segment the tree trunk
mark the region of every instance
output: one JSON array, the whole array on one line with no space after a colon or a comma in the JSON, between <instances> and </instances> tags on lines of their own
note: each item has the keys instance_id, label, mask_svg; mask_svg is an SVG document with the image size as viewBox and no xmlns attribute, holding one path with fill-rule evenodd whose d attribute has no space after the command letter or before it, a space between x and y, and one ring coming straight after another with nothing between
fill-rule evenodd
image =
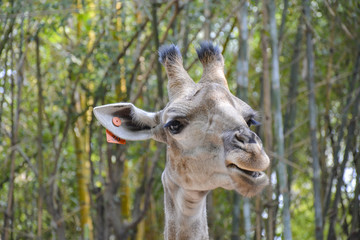
<instances>
[{"instance_id":1,"label":"tree trunk","mask_svg":"<svg viewBox=\"0 0 360 240\"><path fill-rule=\"evenodd\" d=\"M208 41L210 40L211 24L211 9L210 11L211 0L204 0L204 15L205 19L204 28L204 40Z\"/></svg>"},{"instance_id":2,"label":"tree trunk","mask_svg":"<svg viewBox=\"0 0 360 240\"><path fill-rule=\"evenodd\" d=\"M94 235L96 240L108 239L110 234L109 231L109 220L107 216L104 193L105 180L103 179L102 174L99 174L100 177L101 187L92 185L92 193L95 204L95 212L96 210L94 221L93 219L94 225ZM100 158L98 168L99 173L102 173L105 168L104 158L104 154L103 145L104 131L102 128L98 128L97 134L97 140L99 143L98 153ZM94 120L93 118L90 124L90 130ZM101 96L105 96L105 94L101 94ZM91 161L91 159L88 160ZM103 99L102 102L103 104Z\"/></svg>"},{"instance_id":3,"label":"tree trunk","mask_svg":"<svg viewBox=\"0 0 360 240\"><path fill-rule=\"evenodd\" d=\"M157 5L156 0L152 0L152 26L154 34L153 37L154 37L154 41L155 49L158 50L160 46L159 39L158 25L157 16ZM160 108L164 107L165 102L164 104L163 87L163 81L162 74L161 65L159 61L156 61L156 69L158 88L158 97L160 104Z\"/></svg>"},{"instance_id":4,"label":"tree trunk","mask_svg":"<svg viewBox=\"0 0 360 240\"><path fill-rule=\"evenodd\" d=\"M65 224L62 209L62 201L59 189L55 182L56 182L55 176L54 175L49 178L53 177L53 181L47 189L44 199L46 203L47 209L52 218L52 225L55 229L56 239L59 240L65 240Z\"/></svg>"},{"instance_id":5,"label":"tree trunk","mask_svg":"<svg viewBox=\"0 0 360 240\"><path fill-rule=\"evenodd\" d=\"M262 11L263 19L262 17L263 27L261 33L261 39L262 61L262 80L263 84L262 89L263 101L264 121L263 125L264 141L265 152L270 153L272 150L272 126L271 103L271 83L269 75L269 63L267 51L268 47L268 39L267 35L268 29L268 13L267 8L265 2L262 5ZM267 227L266 229L267 235L266 233L267 240L274 240L275 218L275 213L274 209L272 196L273 194L271 177L272 171L272 162L267 170L267 174L269 178L269 185L266 190L267 199L268 215Z\"/></svg>"},{"instance_id":6,"label":"tree trunk","mask_svg":"<svg viewBox=\"0 0 360 240\"><path fill-rule=\"evenodd\" d=\"M319 160L318 145L316 133L317 133L317 118L315 97L314 82L314 64L313 53L312 36L312 32L307 24L306 38L306 42L307 48L306 47L307 69L307 80L309 95L309 114L310 122L311 144L311 149L313 172L314 201L315 213L315 221L316 229L315 231L316 239L321 240L323 239L323 224L322 215L321 194L320 169ZM311 21L310 4L308 0L303 1L306 21L309 25Z\"/></svg>"},{"instance_id":7,"label":"tree trunk","mask_svg":"<svg viewBox=\"0 0 360 240\"><path fill-rule=\"evenodd\" d=\"M290 134L287 133L294 128L295 124L297 108L297 104L296 99L298 95L298 87L299 71L300 57L302 37L302 31L303 33L302 24L302 16L299 20L297 32L295 39L294 45L294 50L292 59L292 63L290 71L290 79L289 86L288 99L286 107L286 112L285 116L284 127L285 135L288 135L286 143L287 148L289 149L293 146L294 134L293 130ZM290 193L291 191L292 169L289 165L287 168L288 172L288 189ZM293 161L293 156L291 153L288 157L288 161Z\"/></svg>"},{"instance_id":8,"label":"tree trunk","mask_svg":"<svg viewBox=\"0 0 360 240\"><path fill-rule=\"evenodd\" d=\"M9 188L7 200L7 204L6 209L4 215L4 230L2 234L2 239L7 240L12 236L13 231L14 211L14 207L15 167L15 155L16 147L15 147L18 143L18 135L20 112L20 107L22 95L22 92L24 68L23 44L24 37L23 30L23 21L22 19L21 28L21 38L19 47L20 51L19 54L19 59L15 67L14 65L15 55L14 48L13 44L14 40L13 32L11 32L10 47L11 45L11 69L17 69L16 78L16 84L15 82L13 74L11 74L11 102L10 106L11 110L11 138L10 167ZM15 96L15 90L17 91Z\"/></svg>"},{"instance_id":9,"label":"tree trunk","mask_svg":"<svg viewBox=\"0 0 360 240\"><path fill-rule=\"evenodd\" d=\"M178 26L178 20L176 17L175 19L171 25L172 33L172 38L175 39L179 39L178 33L179 35ZM179 11L179 1L175 1L175 2L172 6L172 14L173 16L177 15L178 9Z\"/></svg>"},{"instance_id":10,"label":"tree trunk","mask_svg":"<svg viewBox=\"0 0 360 240\"><path fill-rule=\"evenodd\" d=\"M126 1L123 0L119 1L114 1L114 5L115 12L114 12L116 27L116 32L121 34L117 34L115 38L118 43L118 49L120 53L124 48L124 40L121 33L126 31L125 18L126 17L125 12L125 2ZM127 92L126 74L127 66L125 58L121 58L120 60L119 58L119 68L116 69L116 71L115 75L119 74L120 78L119 80L117 77L114 78L115 82L114 81L115 91L116 97L118 102L123 102L127 100L128 99Z\"/></svg>"},{"instance_id":11,"label":"tree trunk","mask_svg":"<svg viewBox=\"0 0 360 240\"><path fill-rule=\"evenodd\" d=\"M104 196L105 205L107 216L110 220L111 225L114 233L117 239L126 239L123 234L123 227L124 229L121 213L121 206L116 202L117 197L118 189L120 185L122 175L123 167L123 153L124 147L122 146L118 147L112 144L107 144L107 165L108 163L107 169L108 173L107 174L107 180L105 185ZM112 160L115 156L115 161L113 164Z\"/></svg>"},{"instance_id":12,"label":"tree trunk","mask_svg":"<svg viewBox=\"0 0 360 240\"><path fill-rule=\"evenodd\" d=\"M278 43L279 51L279 55L281 52L282 48L282 44L283 40L284 32L287 16L288 2L288 0L283 0L283 9L282 13L281 22L279 29Z\"/></svg>"},{"instance_id":13,"label":"tree trunk","mask_svg":"<svg viewBox=\"0 0 360 240\"><path fill-rule=\"evenodd\" d=\"M290 201L287 183L287 170L285 165L282 159L284 156L284 139L283 124L281 108L281 102L280 81L279 68L278 43L277 28L275 16L275 4L274 0L268 0L269 18L269 28L271 40L272 58L272 82L273 104L275 109L274 118L276 150L278 160L278 177L279 181L280 193L283 197L283 213L284 235L284 239L291 240L292 238L291 228L290 205Z\"/></svg>"},{"instance_id":14,"label":"tree trunk","mask_svg":"<svg viewBox=\"0 0 360 240\"><path fill-rule=\"evenodd\" d=\"M15 92L15 86L13 76L11 76L11 111L11 150L12 148L10 155L10 170L9 187L7 199L7 204L6 209L4 215L4 226L3 228L4 230L2 234L2 239L7 240L10 238L10 235L12 231L12 222L11 220L13 216L14 190L15 168L15 148L17 135L16 130L16 122L14 116L15 95L14 90Z\"/></svg>"},{"instance_id":15,"label":"tree trunk","mask_svg":"<svg viewBox=\"0 0 360 240\"><path fill-rule=\"evenodd\" d=\"M43 130L43 108L44 104L43 103L41 71L40 50L39 29L35 37L36 49L36 74L37 78L38 98L38 118L37 129L38 133L37 140L37 158L38 180L38 186L39 184L38 190L37 209L38 213L37 218L37 238L40 239L42 238L42 223L43 201L44 194L43 183L43 155L42 150L43 138L42 134Z\"/></svg>"},{"instance_id":16,"label":"tree trunk","mask_svg":"<svg viewBox=\"0 0 360 240\"><path fill-rule=\"evenodd\" d=\"M76 167L76 175L78 186L78 196L80 208L80 223L82 234L83 239L92 239L92 221L90 213L90 203L89 186L90 172L89 163L87 160L87 155L89 146L87 146L88 133L88 129L84 121L88 118L86 113L85 116L78 119L76 124L76 128L74 128L74 145L76 153L77 162ZM80 104L86 101L81 96L77 105L77 112L81 111Z\"/></svg>"},{"instance_id":17,"label":"tree trunk","mask_svg":"<svg viewBox=\"0 0 360 240\"><path fill-rule=\"evenodd\" d=\"M356 171L356 185L354 194L353 205L352 217L351 224L351 233L354 233L358 231L360 223L359 224L360 210L360 203L359 199L360 195L360 161L359 159L360 155L359 153L355 154L355 151L353 151L354 157L354 164Z\"/></svg>"},{"instance_id":18,"label":"tree trunk","mask_svg":"<svg viewBox=\"0 0 360 240\"><path fill-rule=\"evenodd\" d=\"M333 150L335 150L335 140L334 135L339 133L334 131L331 122L330 110L331 106L331 95L332 87L331 78L336 75L336 71L333 67L334 65L335 49L334 51L335 37L336 27L335 16L330 14L329 21L331 21L330 26L329 49L329 54L326 72L326 84L325 107L325 112L323 128L325 132L325 135L322 142L320 142L320 165L322 173L321 185L323 186L321 194L323 206L323 226L327 225L326 224L326 214L331 198L332 181L333 181L335 173L331 169L326 166L327 160L327 155L325 151L327 147L326 142L330 140ZM337 162L334 158L333 160L336 166ZM334 2L334 4L338 4L338 2Z\"/></svg>"},{"instance_id":19,"label":"tree trunk","mask_svg":"<svg viewBox=\"0 0 360 240\"><path fill-rule=\"evenodd\" d=\"M1 87L3 90L3 91L0 102L0 129L1 129L2 123L3 112L3 108L5 100L5 97L7 94L6 90L8 89L8 75L6 74L4 74L3 81L2 81L3 83ZM5 52L4 63L4 73L7 73L8 69L8 56L9 48L8 46ZM2 131L0 130L0 140L2 136ZM0 187L1 189L1 185Z\"/></svg>"},{"instance_id":20,"label":"tree trunk","mask_svg":"<svg viewBox=\"0 0 360 240\"><path fill-rule=\"evenodd\" d=\"M261 196L257 196L255 200L256 218L256 223L255 236L255 240L261 240L262 238L262 223L261 225L262 214L263 208L262 210Z\"/></svg>"},{"instance_id":21,"label":"tree trunk","mask_svg":"<svg viewBox=\"0 0 360 240\"><path fill-rule=\"evenodd\" d=\"M181 21L181 26L182 26L180 34L180 39L182 39L181 44L182 54L184 63L186 63L187 58L187 54L189 42L189 35L190 27L189 18L190 18L189 14L190 4L190 0L186 0L184 4L184 16Z\"/></svg>"},{"instance_id":22,"label":"tree trunk","mask_svg":"<svg viewBox=\"0 0 360 240\"><path fill-rule=\"evenodd\" d=\"M233 192L233 201L232 220L232 227L231 240L238 240L240 239L239 235L240 221L240 196L237 192Z\"/></svg>"},{"instance_id":23,"label":"tree trunk","mask_svg":"<svg viewBox=\"0 0 360 240\"><path fill-rule=\"evenodd\" d=\"M76 86L74 86L75 96L75 109L78 114L85 111L77 120L73 129L74 142L75 152L77 160L76 165L76 175L78 186L78 197L80 209L80 226L82 234L82 239L87 240L93 240L93 227L90 212L90 195L89 191L90 171L90 165L87 158L89 151L90 153L89 136L88 120L92 118L92 113L89 109L86 111L88 100L85 93L81 90L76 90ZM77 41L80 42L81 38L81 28L82 22L81 18L78 18L77 25ZM85 71L86 65L85 59L83 61L82 66L77 76L77 80L80 81L80 74L82 74L82 67ZM88 46L88 52L91 52L95 39L89 40L90 44ZM83 8L81 0L77 0L77 8L79 11Z\"/></svg>"},{"instance_id":24,"label":"tree trunk","mask_svg":"<svg viewBox=\"0 0 360 240\"><path fill-rule=\"evenodd\" d=\"M243 198L243 213L244 217L245 233L245 238L246 240L250 240L251 238L252 227L251 224L251 203L249 198Z\"/></svg>"},{"instance_id":25,"label":"tree trunk","mask_svg":"<svg viewBox=\"0 0 360 240\"><path fill-rule=\"evenodd\" d=\"M330 31L329 44L328 48L329 54L326 72L326 84L325 105L324 122L323 127L325 134L322 141L320 141L319 147L320 154L319 158L322 175L321 184L323 186L321 190L321 194L323 205L323 226L325 226L326 216L324 215L326 210L325 204L326 200L327 192L327 188L329 176L329 170L331 169L326 166L327 161L327 157L326 150L327 146L326 142L330 140L332 146L336 145L335 144L334 136L334 132L332 129L330 113L331 99L331 93L332 89L331 78L335 75L334 67L333 69L334 64L335 50L334 52L335 34L335 20L334 16L330 16L329 21L331 21L330 26Z\"/></svg>"},{"instance_id":26,"label":"tree trunk","mask_svg":"<svg viewBox=\"0 0 360 240\"><path fill-rule=\"evenodd\" d=\"M239 33L239 44L237 64L237 96L241 99L246 102L248 101L247 97L248 89L248 67L249 63L248 54L248 26L247 28L248 20L247 22L248 8L249 4L247 0L242 5L238 14L238 25L240 30Z\"/></svg>"}]
</instances>

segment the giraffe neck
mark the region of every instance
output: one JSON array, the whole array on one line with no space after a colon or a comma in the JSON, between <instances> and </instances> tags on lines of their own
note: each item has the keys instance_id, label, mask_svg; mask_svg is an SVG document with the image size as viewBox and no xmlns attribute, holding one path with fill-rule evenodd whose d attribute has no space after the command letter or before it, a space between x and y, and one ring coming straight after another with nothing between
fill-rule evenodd
<instances>
[{"instance_id":1,"label":"giraffe neck","mask_svg":"<svg viewBox=\"0 0 360 240\"><path fill-rule=\"evenodd\" d=\"M179 239L186 240L204 240L209 239L206 212L206 198L208 191L201 191L185 190L175 183L167 173L166 168L162 176L162 181L164 189L165 222L165 227L164 236L166 240L175 240Z\"/></svg>"}]
</instances>

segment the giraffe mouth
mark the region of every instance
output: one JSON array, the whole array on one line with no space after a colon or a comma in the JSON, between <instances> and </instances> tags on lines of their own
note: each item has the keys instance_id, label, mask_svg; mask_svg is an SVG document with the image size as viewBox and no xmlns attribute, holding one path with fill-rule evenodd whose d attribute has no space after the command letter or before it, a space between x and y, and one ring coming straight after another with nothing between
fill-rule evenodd
<instances>
[{"instance_id":1,"label":"giraffe mouth","mask_svg":"<svg viewBox=\"0 0 360 240\"><path fill-rule=\"evenodd\" d=\"M232 163L227 166L229 168L235 169L241 171L241 172L246 174L246 175L251 177L253 178L257 178L263 175L263 173L258 171L252 171L241 168L236 165Z\"/></svg>"}]
</instances>

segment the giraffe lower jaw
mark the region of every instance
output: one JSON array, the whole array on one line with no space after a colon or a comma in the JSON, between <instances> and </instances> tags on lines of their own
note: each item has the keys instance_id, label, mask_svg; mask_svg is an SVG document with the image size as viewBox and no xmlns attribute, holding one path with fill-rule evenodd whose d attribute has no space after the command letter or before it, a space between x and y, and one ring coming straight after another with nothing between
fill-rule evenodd
<instances>
[{"instance_id":1,"label":"giraffe lower jaw","mask_svg":"<svg viewBox=\"0 0 360 240\"><path fill-rule=\"evenodd\" d=\"M253 178L257 178L263 175L265 173L257 171L252 171L241 168L236 165L232 163L227 166L229 168L231 168L236 169L240 171Z\"/></svg>"}]
</instances>

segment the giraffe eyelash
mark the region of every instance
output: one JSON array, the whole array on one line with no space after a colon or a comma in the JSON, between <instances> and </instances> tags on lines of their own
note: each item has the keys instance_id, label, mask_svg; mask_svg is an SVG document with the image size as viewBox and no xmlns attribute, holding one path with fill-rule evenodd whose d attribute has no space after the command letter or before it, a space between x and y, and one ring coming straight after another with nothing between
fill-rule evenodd
<instances>
[{"instance_id":1,"label":"giraffe eyelash","mask_svg":"<svg viewBox=\"0 0 360 240\"><path fill-rule=\"evenodd\" d=\"M257 121L252 118L251 118L246 122L249 127L252 126L257 126L261 125L261 123Z\"/></svg>"}]
</instances>

